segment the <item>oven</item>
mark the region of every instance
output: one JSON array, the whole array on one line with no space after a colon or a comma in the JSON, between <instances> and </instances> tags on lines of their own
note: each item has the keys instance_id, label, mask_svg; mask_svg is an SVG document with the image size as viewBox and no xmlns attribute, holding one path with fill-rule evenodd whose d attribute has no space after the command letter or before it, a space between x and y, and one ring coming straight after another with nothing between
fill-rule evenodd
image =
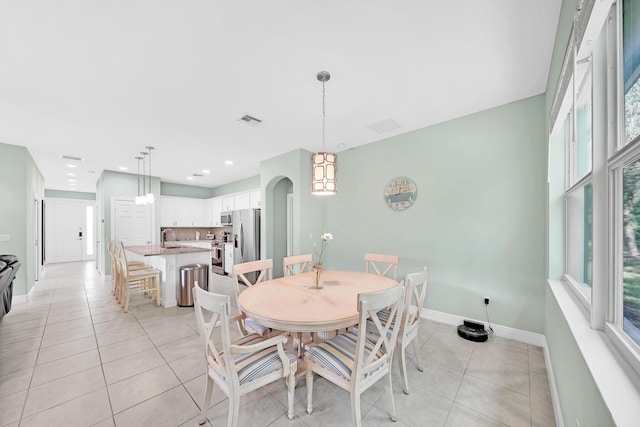
<instances>
[{"instance_id":1,"label":"oven","mask_svg":"<svg viewBox=\"0 0 640 427\"><path fill-rule=\"evenodd\" d=\"M211 259L211 271L215 273L223 275L225 274L224 269L224 243L218 242L212 242Z\"/></svg>"}]
</instances>

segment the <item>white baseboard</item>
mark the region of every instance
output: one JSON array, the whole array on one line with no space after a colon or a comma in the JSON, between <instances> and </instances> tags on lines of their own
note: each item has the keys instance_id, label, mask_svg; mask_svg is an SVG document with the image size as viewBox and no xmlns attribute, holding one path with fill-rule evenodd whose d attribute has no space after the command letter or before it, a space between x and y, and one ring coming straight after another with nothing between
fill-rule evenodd
<instances>
[{"instance_id":1,"label":"white baseboard","mask_svg":"<svg viewBox=\"0 0 640 427\"><path fill-rule=\"evenodd\" d=\"M29 297L34 289L35 289L36 285L34 284L26 295L15 295L15 293L12 297L12 304L22 304L28 302Z\"/></svg>"},{"instance_id":2,"label":"white baseboard","mask_svg":"<svg viewBox=\"0 0 640 427\"><path fill-rule=\"evenodd\" d=\"M543 334L534 333L500 325L492 324L492 327L496 336L542 347L544 351L545 362L549 383L556 424L557 427L564 427L558 391L557 391L555 379L551 362L547 347L546 339ZM422 318L423 318L450 325L460 325L465 320L475 321L479 323L485 323L481 321L447 313L425 308L422 312Z\"/></svg>"},{"instance_id":3,"label":"white baseboard","mask_svg":"<svg viewBox=\"0 0 640 427\"><path fill-rule=\"evenodd\" d=\"M547 371L548 380L549 384L552 403L554 411L555 422L557 427L564 427L564 424L558 391L556 385L554 373L550 357L547 346L546 340L545 338L544 349L545 363Z\"/></svg>"},{"instance_id":4,"label":"white baseboard","mask_svg":"<svg viewBox=\"0 0 640 427\"><path fill-rule=\"evenodd\" d=\"M12 304L22 304L27 302L28 300L28 295L13 295L12 298Z\"/></svg>"},{"instance_id":5,"label":"white baseboard","mask_svg":"<svg viewBox=\"0 0 640 427\"><path fill-rule=\"evenodd\" d=\"M544 335L527 331L520 330L505 326L494 324L492 324L493 331L496 336L542 347L546 347L546 343ZM480 323L485 323L483 321L460 316L425 308L422 312L422 317L431 320L451 325L459 325L463 323L463 320L468 320Z\"/></svg>"}]
</instances>

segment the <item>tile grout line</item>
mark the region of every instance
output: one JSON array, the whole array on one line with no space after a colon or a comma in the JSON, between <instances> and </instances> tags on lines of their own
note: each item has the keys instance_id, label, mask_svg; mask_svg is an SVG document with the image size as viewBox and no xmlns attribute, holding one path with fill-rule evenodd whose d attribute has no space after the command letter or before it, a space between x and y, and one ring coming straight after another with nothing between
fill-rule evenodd
<instances>
[{"instance_id":1,"label":"tile grout line","mask_svg":"<svg viewBox=\"0 0 640 427\"><path fill-rule=\"evenodd\" d=\"M35 370L38 365L37 360L40 355L40 350L43 348L40 346L36 360L30 380L30 382L27 391L27 397L25 397L25 402L23 405L19 422L19 426L22 422L24 417L24 410L26 406L26 401L30 391L32 387L33 377ZM65 401L64 402L60 402L52 407L43 409L34 413L27 416L30 417L42 412L49 410L57 406L74 400L80 397L84 396L97 390L97 389L84 394ZM53 294L51 303L50 303L46 321L45 322L45 328L43 331L42 339L44 338L44 333L48 324L48 320L51 310L51 306L53 305L55 296L57 289L57 282L56 283ZM76 372L72 374L66 375L62 377L40 384L34 387L38 387L52 381L58 380L81 372L84 372L95 367L86 369ZM83 352L77 353L71 356L67 356L47 362L45 364L57 361L80 354L88 352L93 350L93 349ZM87 306L90 306L86 295L86 291L84 287L84 277L82 280L82 290L85 294L85 298L87 301ZM54 279L58 282L61 278ZM73 342L78 340L72 340L67 342ZM94 338L95 336L95 330L94 332ZM100 356L98 350L98 356ZM55 322L51 325L56 324ZM84 339L89 337L84 337ZM65 344L64 342L60 344ZM54 346L44 348L49 348ZM41 339L41 345L42 341Z\"/></svg>"},{"instance_id":2,"label":"tile grout line","mask_svg":"<svg viewBox=\"0 0 640 427\"><path fill-rule=\"evenodd\" d=\"M22 424L24 413L26 407L26 403L29 397L31 389L31 385L33 381L33 378L42 346L42 342L44 338L44 335L48 321L49 316L51 311L51 307L53 303L53 299L55 296L55 290L57 287L57 283L59 279L55 278L56 282L54 286L53 293L50 300L46 318L42 333L40 337L40 342L38 348L38 352L36 356L29 380L29 383L27 387L27 392L20 413L20 417L18 423L18 427Z\"/></svg>"}]
</instances>

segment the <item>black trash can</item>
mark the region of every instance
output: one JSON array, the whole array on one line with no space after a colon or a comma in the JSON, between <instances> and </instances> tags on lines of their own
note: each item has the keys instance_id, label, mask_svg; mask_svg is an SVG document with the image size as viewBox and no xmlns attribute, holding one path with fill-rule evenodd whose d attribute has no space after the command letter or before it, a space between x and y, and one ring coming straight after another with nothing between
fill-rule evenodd
<instances>
[{"instance_id":1,"label":"black trash can","mask_svg":"<svg viewBox=\"0 0 640 427\"><path fill-rule=\"evenodd\" d=\"M178 298L177 305L182 307L193 306L193 300L192 289L195 285L195 282L198 282L198 286L204 290L208 290L208 265L202 264L192 264L180 267L180 281L177 293Z\"/></svg>"}]
</instances>

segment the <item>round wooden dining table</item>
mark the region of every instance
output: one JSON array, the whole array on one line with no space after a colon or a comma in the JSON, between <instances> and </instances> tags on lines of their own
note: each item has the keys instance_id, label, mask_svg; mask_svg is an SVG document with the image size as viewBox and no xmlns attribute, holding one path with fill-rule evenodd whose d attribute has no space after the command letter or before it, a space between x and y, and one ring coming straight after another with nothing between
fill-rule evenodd
<instances>
[{"instance_id":1,"label":"round wooden dining table","mask_svg":"<svg viewBox=\"0 0 640 427\"><path fill-rule=\"evenodd\" d=\"M358 321L357 294L388 289L398 285L398 282L393 279L375 274L361 272L325 270L321 277L321 288L315 288L314 280L315 272L306 273L269 280L250 287L240 293L238 300L241 310L249 317L265 326L278 330L294 332L313 332L330 331L355 325Z\"/></svg>"}]
</instances>

